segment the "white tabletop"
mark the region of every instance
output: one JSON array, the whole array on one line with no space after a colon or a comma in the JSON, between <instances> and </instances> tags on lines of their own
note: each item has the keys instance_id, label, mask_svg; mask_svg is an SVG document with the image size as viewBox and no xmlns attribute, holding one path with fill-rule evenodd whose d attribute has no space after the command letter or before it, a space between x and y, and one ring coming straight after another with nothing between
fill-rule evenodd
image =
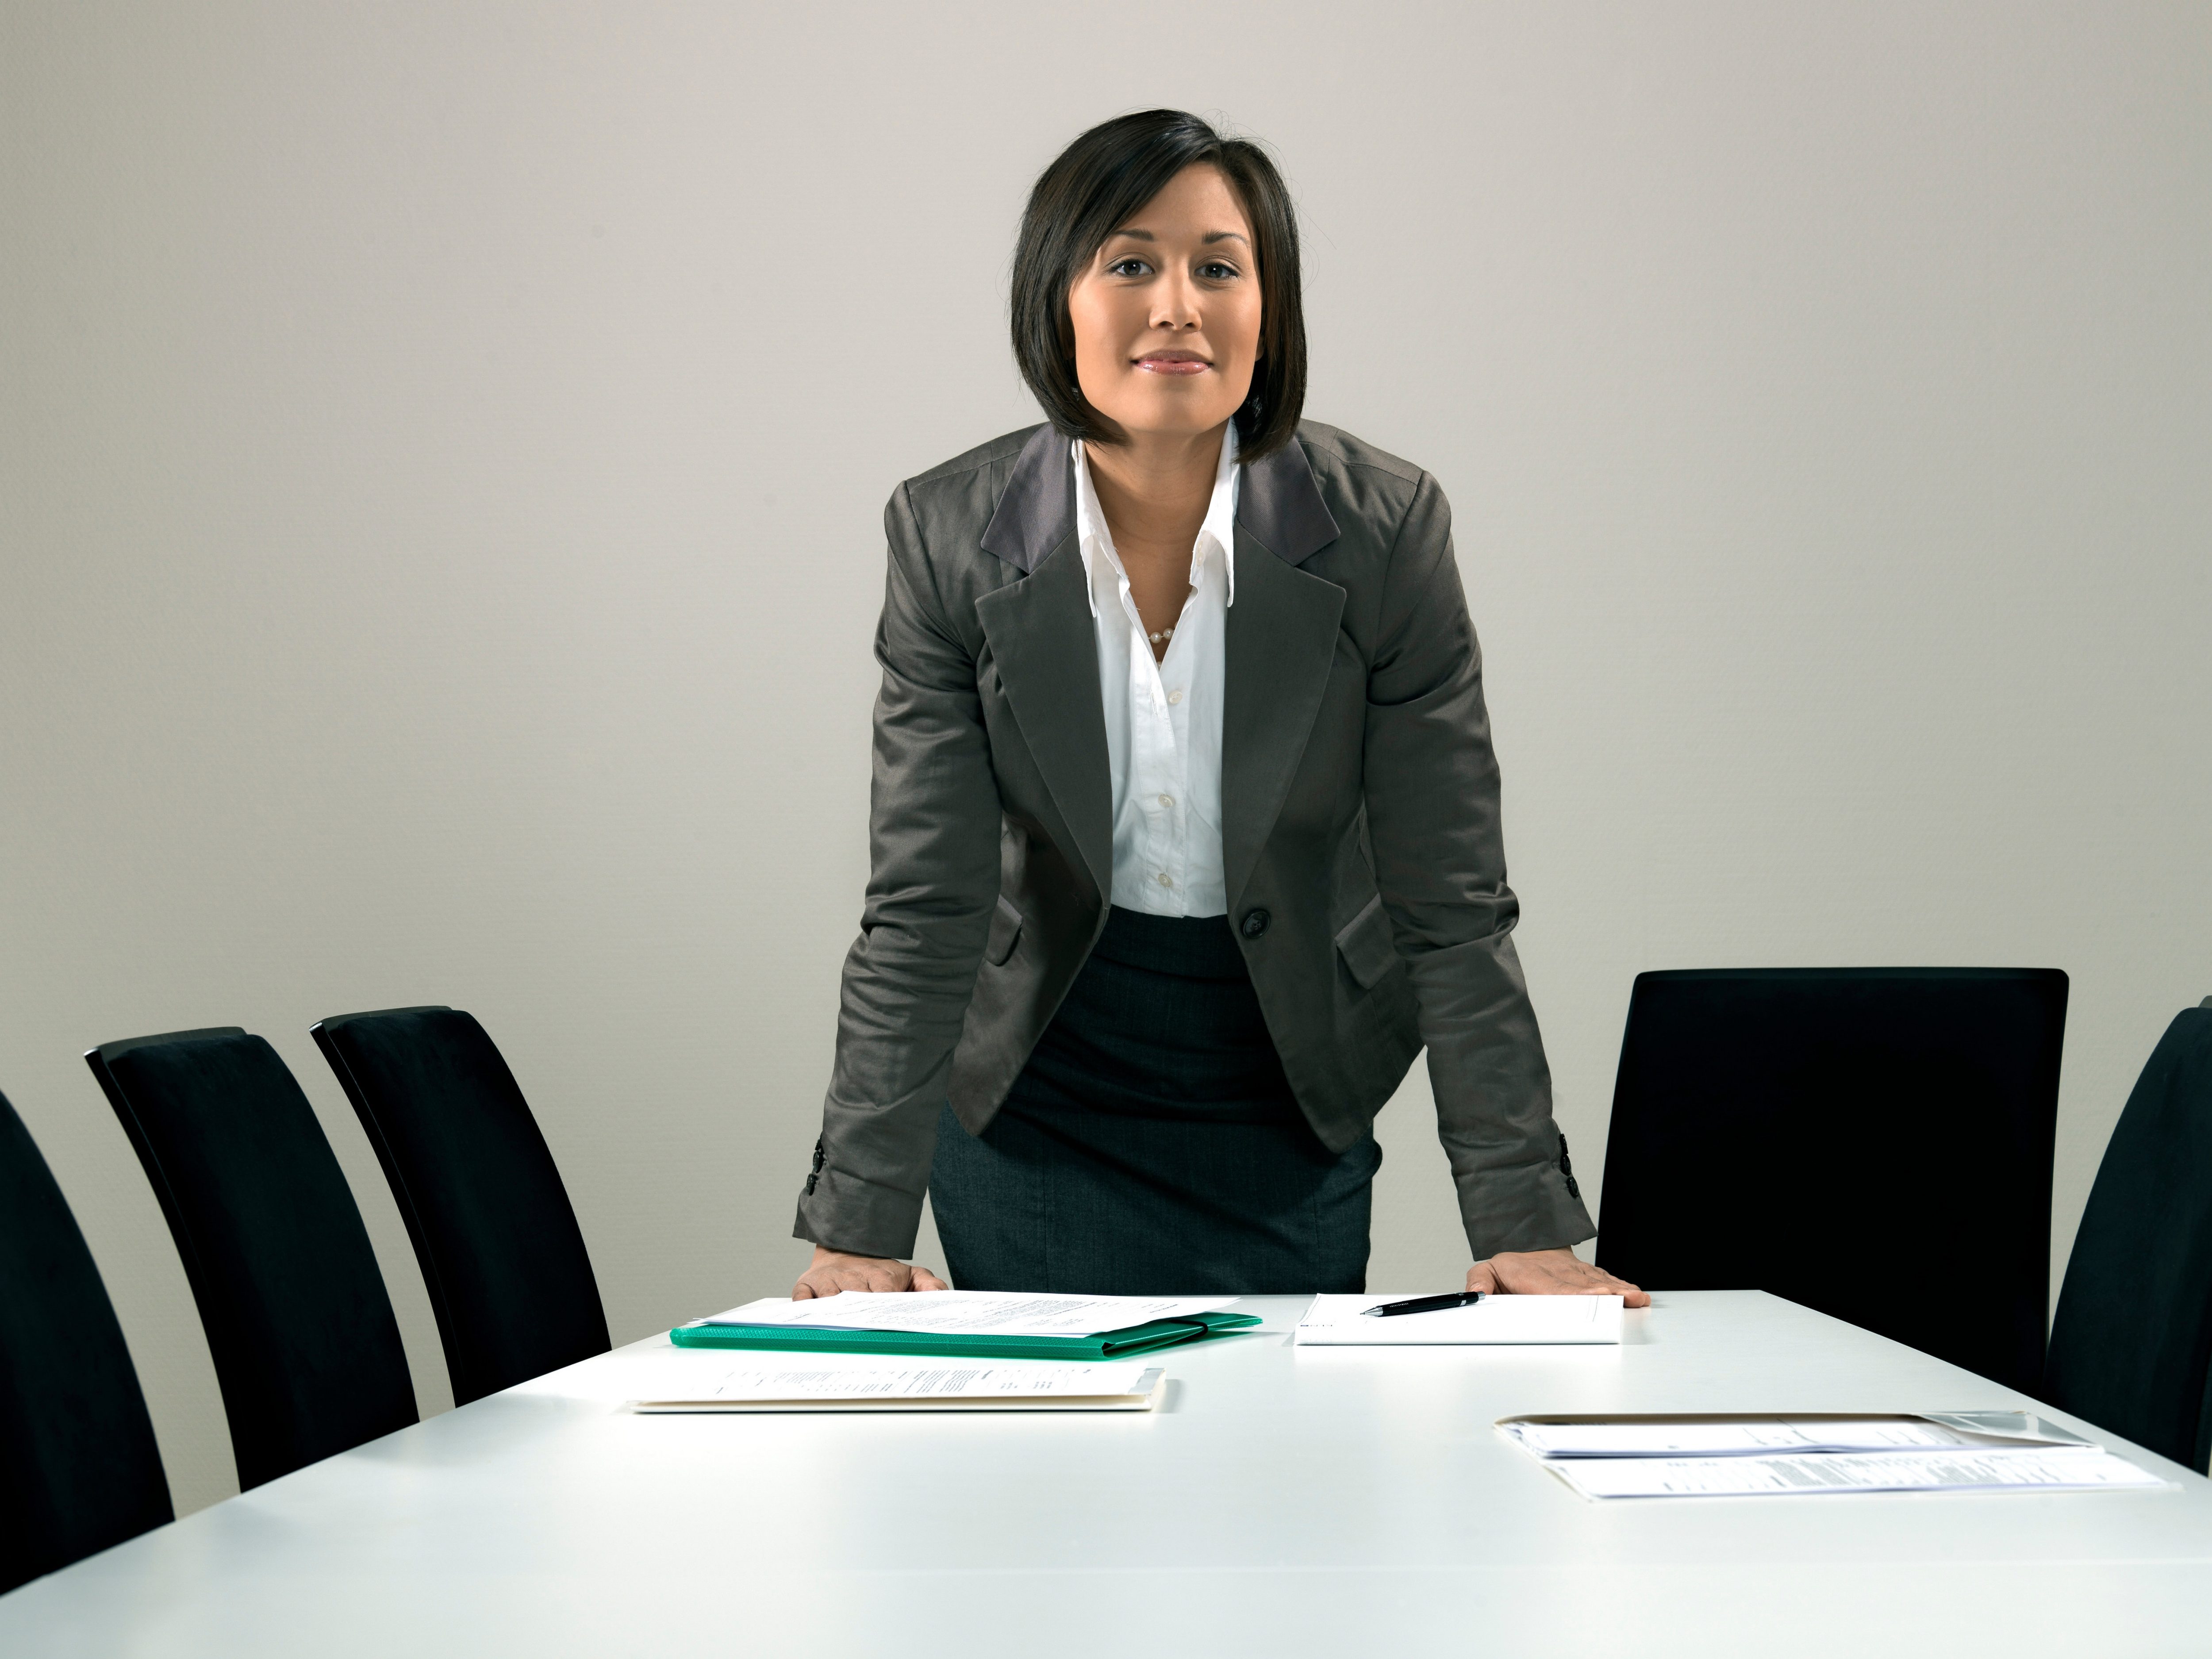
<instances>
[{"instance_id":1,"label":"white tabletop","mask_svg":"<svg viewBox=\"0 0 2212 1659\"><path fill-rule=\"evenodd\" d=\"M662 1655L1415 1654L1668 1655L2166 1654L2212 1650L2212 1482L2095 1433L2176 1483L2157 1491L2035 1495L1828 1495L1589 1504L1493 1431L1505 1414L1581 1411L1876 1411L2018 1407L2025 1398L1915 1352L1759 1292L1662 1295L1618 1348L1292 1350L1287 1338L1303 1298L1255 1299L1263 1330L1165 1352L1170 1395L1154 1414L638 1417L613 1407L672 1363L728 1366L731 1356L673 1352L660 1337L428 1421L206 1510L0 1599L0 1651L10 1655Z\"/></svg>"}]
</instances>

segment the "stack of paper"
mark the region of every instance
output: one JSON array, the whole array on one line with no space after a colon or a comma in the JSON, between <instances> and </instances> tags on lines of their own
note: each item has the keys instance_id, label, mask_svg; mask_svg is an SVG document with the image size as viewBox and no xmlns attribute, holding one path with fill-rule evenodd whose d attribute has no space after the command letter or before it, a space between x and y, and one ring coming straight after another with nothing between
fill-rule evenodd
<instances>
[{"instance_id":1,"label":"stack of paper","mask_svg":"<svg viewBox=\"0 0 2212 1659\"><path fill-rule=\"evenodd\" d=\"M1390 1346L1571 1344L1618 1344L1621 1340L1623 1298L1620 1296L1493 1295L1467 1307L1389 1316L1370 1316L1365 1310L1405 1297L1320 1294L1296 1328L1293 1340L1297 1346Z\"/></svg>"},{"instance_id":2,"label":"stack of paper","mask_svg":"<svg viewBox=\"0 0 2212 1659\"><path fill-rule=\"evenodd\" d=\"M1577 1491L1592 1498L1698 1495L1762 1495L1794 1492L2030 1490L2158 1486L2162 1480L2062 1428L2023 1413L1966 1413L1869 1417L1524 1418L1503 1420L1498 1426Z\"/></svg>"},{"instance_id":3,"label":"stack of paper","mask_svg":"<svg viewBox=\"0 0 2212 1659\"><path fill-rule=\"evenodd\" d=\"M1151 1410L1164 1393L1164 1373L1136 1361L1115 1364L1010 1364L897 1367L840 1365L799 1369L738 1367L688 1382L683 1396L634 1401L629 1408L644 1413L846 1411Z\"/></svg>"}]
</instances>

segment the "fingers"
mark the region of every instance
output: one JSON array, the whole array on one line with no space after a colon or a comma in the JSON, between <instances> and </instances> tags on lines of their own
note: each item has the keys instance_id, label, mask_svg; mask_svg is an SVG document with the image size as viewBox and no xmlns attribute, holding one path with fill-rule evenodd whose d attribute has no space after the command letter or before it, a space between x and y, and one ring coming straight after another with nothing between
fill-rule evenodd
<instances>
[{"instance_id":1,"label":"fingers","mask_svg":"<svg viewBox=\"0 0 2212 1659\"><path fill-rule=\"evenodd\" d=\"M821 1259L798 1280L791 1297L794 1301L833 1297L847 1291L890 1292L947 1290L947 1283L927 1269L890 1260L848 1256Z\"/></svg>"},{"instance_id":2,"label":"fingers","mask_svg":"<svg viewBox=\"0 0 2212 1659\"><path fill-rule=\"evenodd\" d=\"M1489 1288L1477 1282L1475 1275L1488 1267L1501 1294L1621 1295L1626 1307L1649 1307L1650 1297L1638 1287L1573 1255L1570 1250L1564 1249L1500 1254L1469 1273L1468 1289Z\"/></svg>"},{"instance_id":3,"label":"fingers","mask_svg":"<svg viewBox=\"0 0 2212 1659\"><path fill-rule=\"evenodd\" d=\"M1468 1270L1464 1288L1468 1291L1496 1294L1500 1292L1501 1287L1497 1272L1490 1261L1477 1262Z\"/></svg>"},{"instance_id":4,"label":"fingers","mask_svg":"<svg viewBox=\"0 0 2212 1659\"><path fill-rule=\"evenodd\" d=\"M1583 1294L1617 1294L1621 1296L1626 1307L1649 1306L1650 1297L1636 1285L1599 1269L1592 1268Z\"/></svg>"},{"instance_id":5,"label":"fingers","mask_svg":"<svg viewBox=\"0 0 2212 1659\"><path fill-rule=\"evenodd\" d=\"M1650 1297L1634 1284L1594 1267L1586 1267L1587 1278L1571 1293L1593 1294L1617 1294L1622 1296L1625 1307L1648 1307Z\"/></svg>"}]
</instances>

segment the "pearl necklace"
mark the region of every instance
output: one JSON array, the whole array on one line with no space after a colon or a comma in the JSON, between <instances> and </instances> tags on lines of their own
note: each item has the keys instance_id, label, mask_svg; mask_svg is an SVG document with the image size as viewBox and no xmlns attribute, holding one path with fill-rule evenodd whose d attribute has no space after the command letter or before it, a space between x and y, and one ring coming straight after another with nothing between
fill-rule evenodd
<instances>
[{"instance_id":1,"label":"pearl necklace","mask_svg":"<svg viewBox=\"0 0 2212 1659\"><path fill-rule=\"evenodd\" d=\"M1160 631L1147 633L1146 637L1149 643L1155 647L1162 647L1170 642L1176 629L1174 624ZM1194 583L1188 588L1188 593L1194 595L1198 592Z\"/></svg>"}]
</instances>

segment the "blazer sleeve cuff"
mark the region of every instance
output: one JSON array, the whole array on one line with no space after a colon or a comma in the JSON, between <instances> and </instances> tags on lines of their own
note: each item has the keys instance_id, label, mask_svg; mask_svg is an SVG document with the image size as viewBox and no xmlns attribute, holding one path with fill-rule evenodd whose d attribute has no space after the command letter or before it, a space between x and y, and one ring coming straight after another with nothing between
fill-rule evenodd
<instances>
[{"instance_id":1,"label":"blazer sleeve cuff","mask_svg":"<svg viewBox=\"0 0 2212 1659\"><path fill-rule=\"evenodd\" d=\"M798 1205L793 1237L838 1252L904 1261L911 1256L919 1230L924 1195L873 1182L830 1165L811 1176Z\"/></svg>"},{"instance_id":2,"label":"blazer sleeve cuff","mask_svg":"<svg viewBox=\"0 0 2212 1659\"><path fill-rule=\"evenodd\" d=\"M1463 1224L1476 1261L1497 1254L1570 1247L1595 1237L1596 1229L1576 1191L1557 1164L1549 1163L1483 1171L1462 1179L1458 1194Z\"/></svg>"}]
</instances>

